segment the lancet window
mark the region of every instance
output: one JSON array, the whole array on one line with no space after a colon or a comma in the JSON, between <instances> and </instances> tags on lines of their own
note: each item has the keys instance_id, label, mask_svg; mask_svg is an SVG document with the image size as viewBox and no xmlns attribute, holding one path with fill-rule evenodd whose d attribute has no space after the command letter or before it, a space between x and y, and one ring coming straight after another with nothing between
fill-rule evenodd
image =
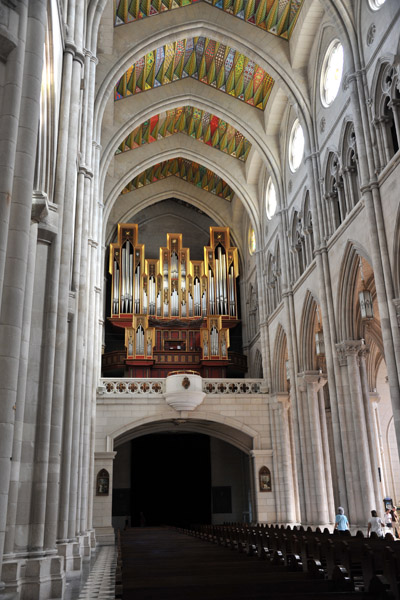
<instances>
[{"instance_id":1,"label":"lancet window","mask_svg":"<svg viewBox=\"0 0 400 600\"><path fill-rule=\"evenodd\" d=\"M358 158L355 133L353 124L349 123L346 129L343 148L343 178L345 190L346 212L350 212L358 202L360 198L360 186L358 174Z\"/></svg>"},{"instance_id":2,"label":"lancet window","mask_svg":"<svg viewBox=\"0 0 400 600\"><path fill-rule=\"evenodd\" d=\"M338 155L335 153L331 153L328 160L326 179L325 208L325 225L327 236L330 237L343 221L347 212L344 185L341 167Z\"/></svg>"},{"instance_id":3,"label":"lancet window","mask_svg":"<svg viewBox=\"0 0 400 600\"><path fill-rule=\"evenodd\" d=\"M398 88L399 82L396 68L392 65L387 63L382 66L378 79L375 96L375 112L373 122L376 132L379 155L379 170L384 168L399 149L400 135L400 92Z\"/></svg>"},{"instance_id":4,"label":"lancet window","mask_svg":"<svg viewBox=\"0 0 400 600\"><path fill-rule=\"evenodd\" d=\"M281 272L280 257L279 246L277 246L276 256L269 254L267 261L267 302L268 314L271 314L276 309L282 298L281 293Z\"/></svg>"}]
</instances>

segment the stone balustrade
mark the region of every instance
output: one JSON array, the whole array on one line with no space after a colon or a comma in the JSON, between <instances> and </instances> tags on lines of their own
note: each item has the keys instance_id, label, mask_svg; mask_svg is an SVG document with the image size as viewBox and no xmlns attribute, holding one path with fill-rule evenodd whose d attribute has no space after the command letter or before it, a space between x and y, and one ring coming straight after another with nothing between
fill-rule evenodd
<instances>
[{"instance_id":1,"label":"stone balustrade","mask_svg":"<svg viewBox=\"0 0 400 600\"><path fill-rule=\"evenodd\" d=\"M101 397L129 397L152 396L163 396L166 391L166 378L101 378L99 384L97 391L97 395ZM202 384L202 390L208 395L212 394L219 395L235 395L258 394L265 393L262 389L263 379L203 379Z\"/></svg>"}]
</instances>

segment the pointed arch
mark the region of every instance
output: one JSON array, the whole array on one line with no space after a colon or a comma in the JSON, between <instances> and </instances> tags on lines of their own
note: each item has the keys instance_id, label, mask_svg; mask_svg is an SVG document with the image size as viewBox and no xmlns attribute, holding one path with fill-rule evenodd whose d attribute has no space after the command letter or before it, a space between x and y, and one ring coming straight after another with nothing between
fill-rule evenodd
<instances>
[{"instance_id":1,"label":"pointed arch","mask_svg":"<svg viewBox=\"0 0 400 600\"><path fill-rule=\"evenodd\" d=\"M301 319L300 333L299 370L302 371L313 371L317 369L317 359L315 343L315 334L318 323L321 321L321 317L320 308L317 300L311 291L308 290L304 302Z\"/></svg>"},{"instance_id":2,"label":"pointed arch","mask_svg":"<svg viewBox=\"0 0 400 600\"><path fill-rule=\"evenodd\" d=\"M281 324L279 324L276 332L273 357L272 384L274 394L275 393L284 392L288 392L289 387L287 375L287 366L288 356L287 339L285 331Z\"/></svg>"}]
</instances>

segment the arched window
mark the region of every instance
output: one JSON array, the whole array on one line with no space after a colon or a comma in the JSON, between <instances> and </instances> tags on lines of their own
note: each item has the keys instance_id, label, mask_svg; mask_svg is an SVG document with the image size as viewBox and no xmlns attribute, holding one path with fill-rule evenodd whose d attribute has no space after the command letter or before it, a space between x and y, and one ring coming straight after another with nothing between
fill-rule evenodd
<instances>
[{"instance_id":1,"label":"arched window","mask_svg":"<svg viewBox=\"0 0 400 600\"><path fill-rule=\"evenodd\" d=\"M297 118L293 124L289 140L289 164L290 168L293 173L297 171L303 159L305 142L303 129L298 119Z\"/></svg>"},{"instance_id":2,"label":"arched window","mask_svg":"<svg viewBox=\"0 0 400 600\"><path fill-rule=\"evenodd\" d=\"M277 201L275 187L272 181L271 177L270 177L267 185L265 199L267 219L271 219L274 215L277 208Z\"/></svg>"},{"instance_id":3,"label":"arched window","mask_svg":"<svg viewBox=\"0 0 400 600\"><path fill-rule=\"evenodd\" d=\"M307 191L304 202L303 209L303 231L305 239L305 262L307 267L311 263L314 258L314 243L313 226L312 213L310 207L310 196L309 191Z\"/></svg>"},{"instance_id":4,"label":"arched window","mask_svg":"<svg viewBox=\"0 0 400 600\"><path fill-rule=\"evenodd\" d=\"M292 279L294 283L303 273L305 269L305 240L303 232L303 227L302 220L298 212L294 211L292 220L291 235L292 267Z\"/></svg>"},{"instance_id":5,"label":"arched window","mask_svg":"<svg viewBox=\"0 0 400 600\"><path fill-rule=\"evenodd\" d=\"M325 55L322 67L320 81L320 86L321 100L324 107L329 107L337 96L342 78L343 68L343 47L339 40L334 40L330 45Z\"/></svg>"},{"instance_id":6,"label":"arched window","mask_svg":"<svg viewBox=\"0 0 400 600\"><path fill-rule=\"evenodd\" d=\"M382 170L391 159L399 151L400 129L400 92L398 88L399 81L396 67L386 62L381 68L377 81L375 96L375 113L373 121L376 131L380 165L378 170Z\"/></svg>"},{"instance_id":7,"label":"arched window","mask_svg":"<svg viewBox=\"0 0 400 600\"><path fill-rule=\"evenodd\" d=\"M346 203L342 173L338 155L334 153L331 153L328 160L326 182L326 192L325 196L326 204L326 222L325 227L328 237L330 237L340 225L343 221L347 213Z\"/></svg>"},{"instance_id":8,"label":"arched window","mask_svg":"<svg viewBox=\"0 0 400 600\"><path fill-rule=\"evenodd\" d=\"M343 150L342 157L343 155L343 177L345 189L346 212L350 212L358 202L360 198L360 185L358 175L358 160L356 140L353 123L349 123L346 128Z\"/></svg>"}]
</instances>

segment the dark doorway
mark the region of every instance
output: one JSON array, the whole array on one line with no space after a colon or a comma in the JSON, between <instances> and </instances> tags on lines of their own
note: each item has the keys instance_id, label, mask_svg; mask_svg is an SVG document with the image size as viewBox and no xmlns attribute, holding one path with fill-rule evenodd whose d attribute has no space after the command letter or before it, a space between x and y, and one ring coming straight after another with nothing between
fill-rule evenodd
<instances>
[{"instance_id":1,"label":"dark doorway","mask_svg":"<svg viewBox=\"0 0 400 600\"><path fill-rule=\"evenodd\" d=\"M146 526L167 525L186 526L190 524L211 522L211 481L210 440L208 436L199 434L173 433L147 435L133 440L131 444L131 472L132 526L140 526L141 522L140 512L144 514Z\"/></svg>"}]
</instances>

